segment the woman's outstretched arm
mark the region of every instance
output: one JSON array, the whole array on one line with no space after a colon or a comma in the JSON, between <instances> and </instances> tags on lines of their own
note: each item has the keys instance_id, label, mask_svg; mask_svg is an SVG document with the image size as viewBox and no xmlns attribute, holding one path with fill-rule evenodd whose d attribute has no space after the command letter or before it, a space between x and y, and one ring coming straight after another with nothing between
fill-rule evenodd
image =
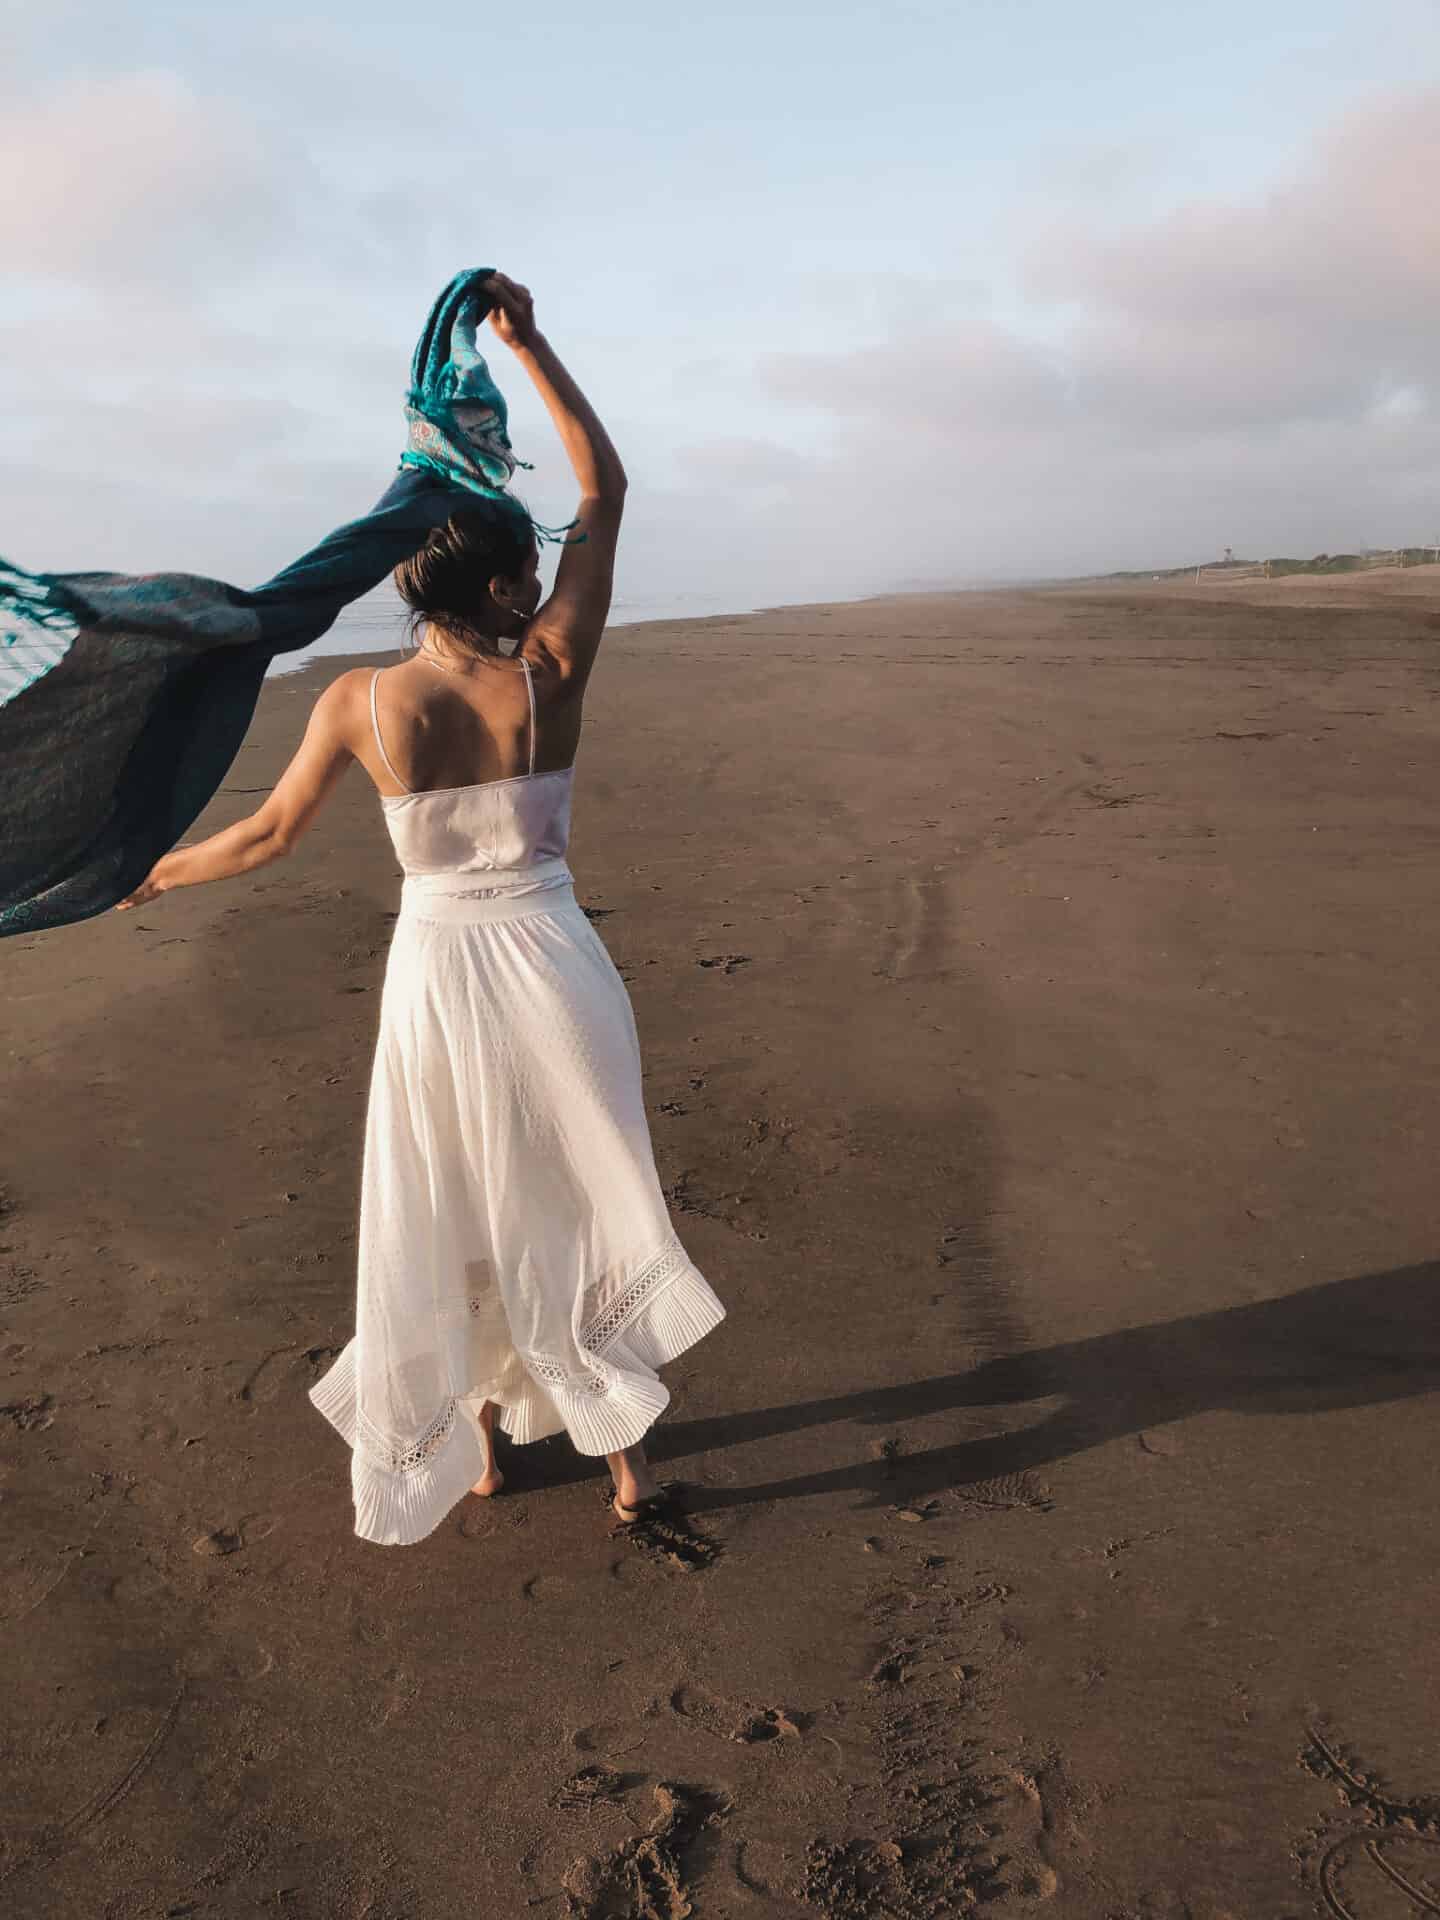
<instances>
[{"instance_id":1,"label":"woman's outstretched arm","mask_svg":"<svg viewBox=\"0 0 1440 1920\"><path fill-rule=\"evenodd\" d=\"M530 624L525 644L549 656L567 690L581 692L603 635L613 589L614 560L628 479L617 451L592 406L535 323L532 299L527 289L499 273L488 283L496 301L491 317L496 333L512 348L546 406L571 463L580 492L576 528L561 553L554 589Z\"/></svg>"},{"instance_id":2,"label":"woman's outstretched arm","mask_svg":"<svg viewBox=\"0 0 1440 1920\"><path fill-rule=\"evenodd\" d=\"M334 681L316 700L302 743L272 792L257 811L201 842L174 849L161 858L139 887L115 907L119 911L149 902L164 891L249 873L291 852L355 757L347 739L355 724L356 686L364 674L357 670Z\"/></svg>"}]
</instances>

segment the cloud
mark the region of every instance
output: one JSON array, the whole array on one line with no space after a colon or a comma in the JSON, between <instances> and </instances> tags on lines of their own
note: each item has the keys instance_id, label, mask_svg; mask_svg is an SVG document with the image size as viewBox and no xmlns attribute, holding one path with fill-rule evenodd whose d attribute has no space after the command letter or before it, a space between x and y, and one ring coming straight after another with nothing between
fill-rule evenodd
<instances>
[{"instance_id":1,"label":"cloud","mask_svg":"<svg viewBox=\"0 0 1440 1920\"><path fill-rule=\"evenodd\" d=\"M726 436L677 448L673 463L688 485L727 487L749 493L780 488L803 488L815 474L815 460L779 442L757 437Z\"/></svg>"},{"instance_id":2,"label":"cloud","mask_svg":"<svg viewBox=\"0 0 1440 1920\"><path fill-rule=\"evenodd\" d=\"M254 300L262 289L290 293L309 285L372 292L378 277L393 279L432 252L452 260L452 229L464 214L436 184L445 174L403 149L387 156L378 180L332 146L338 135L311 98L309 115L283 114L271 93L267 111L195 86L175 71L151 69L73 79L50 95L0 100L0 175L8 189L0 201L0 238L8 273L93 289L109 307L117 298L167 295L187 305L228 295Z\"/></svg>"},{"instance_id":3,"label":"cloud","mask_svg":"<svg viewBox=\"0 0 1440 1920\"><path fill-rule=\"evenodd\" d=\"M829 480L814 491L816 512L839 505L845 478L883 458L902 479L907 499L932 502L919 518L976 567L1030 564L1038 572L1123 558L1166 558L1217 539L1251 548L1289 544L1303 552L1347 538L1362 521L1377 540L1421 535L1440 495L1440 214L1440 92L1380 101L1324 130L1293 179L1252 202L1198 201L1120 229L1070 220L1029 235L1017 262L1017 283L1034 307L1029 328L984 316L897 328L865 351L768 354L757 362L756 378L771 400L831 424Z\"/></svg>"},{"instance_id":4,"label":"cloud","mask_svg":"<svg viewBox=\"0 0 1440 1920\"><path fill-rule=\"evenodd\" d=\"M174 74L157 71L75 81L62 92L27 105L12 101L0 122L0 173L9 189L0 204L0 241L10 270L90 282L142 282L251 265L274 246L277 235L294 238L296 202L303 202L307 170L303 154L272 128L261 128L222 101L200 98Z\"/></svg>"},{"instance_id":5,"label":"cloud","mask_svg":"<svg viewBox=\"0 0 1440 1920\"><path fill-rule=\"evenodd\" d=\"M7 266L7 308L0 320L0 404L6 408L12 466L0 549L39 565L120 567L191 566L242 579L261 577L330 527L365 509L387 483L404 440L400 409L416 317L408 258L428 245L431 210L423 194L407 203L400 174L378 187L332 177L285 125L158 69L75 80L49 94L12 95L0 120L0 244Z\"/></svg>"},{"instance_id":6,"label":"cloud","mask_svg":"<svg viewBox=\"0 0 1440 1920\"><path fill-rule=\"evenodd\" d=\"M975 277L974 202L958 208L914 272L765 270L739 281L723 256L710 285L678 262L632 271L613 229L559 195L538 221L533 155L496 156L482 127L378 131L370 87L389 78L358 55L328 100L312 86L329 42L299 33L283 82L317 104L313 116L286 113L284 92L249 89L265 112L156 68L12 94L0 119L0 233L13 293L0 326L0 396L23 467L7 492L0 549L39 565L181 565L254 580L376 497L400 449L399 399L420 303L468 255L477 223L520 241L528 223L559 288L546 313L602 399L622 395L631 419L612 423L633 478L620 571L629 591L823 598L983 574L1041 574L1200 557L1223 548L1301 552L1432 534L1440 483L1440 198L1440 94L1387 98L1322 130L1289 179L1247 198L1211 196L1153 214L1154 191L1124 192L1146 153L1123 142L1083 160L1056 148L1045 212L1038 177L988 210L1011 251ZM570 510L565 467L522 380L514 399L518 447L537 460L536 509L558 520ZM752 355L759 330L803 348ZM556 156L539 154L542 194Z\"/></svg>"},{"instance_id":7,"label":"cloud","mask_svg":"<svg viewBox=\"0 0 1440 1920\"><path fill-rule=\"evenodd\" d=\"M842 356L778 354L761 362L761 379L777 398L819 405L840 416L884 416L923 429L959 429L1011 421L1021 430L1047 418L1058 425L1208 431L1250 424L1356 417L1397 389L1426 390L1440 370L1440 335L1433 323L1440 281L1440 99L1438 93L1354 115L1324 136L1308 175L1251 206L1196 202L1119 235L1067 226L1030 243L1018 277L1032 301L1060 305L1071 317L1058 338L1037 339L992 323L897 335L875 350Z\"/></svg>"},{"instance_id":8,"label":"cloud","mask_svg":"<svg viewBox=\"0 0 1440 1920\"><path fill-rule=\"evenodd\" d=\"M1067 406L1067 372L1048 352L989 322L957 325L942 332L910 332L877 349L855 349L840 355L788 353L765 356L759 369L764 387L780 401L818 407L847 421L883 420L929 436L947 436L958 426L1023 428L1055 419Z\"/></svg>"}]
</instances>

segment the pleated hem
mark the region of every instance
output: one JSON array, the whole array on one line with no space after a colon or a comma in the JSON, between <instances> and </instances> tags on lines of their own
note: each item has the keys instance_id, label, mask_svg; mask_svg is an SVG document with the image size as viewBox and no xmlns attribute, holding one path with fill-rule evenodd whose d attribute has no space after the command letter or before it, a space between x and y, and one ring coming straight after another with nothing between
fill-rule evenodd
<instances>
[{"instance_id":1,"label":"pleated hem","mask_svg":"<svg viewBox=\"0 0 1440 1920\"><path fill-rule=\"evenodd\" d=\"M725 1319L725 1308L696 1267L687 1260L621 1329L592 1350L592 1379L575 1386L548 1381L533 1383L516 1404L501 1403L495 1422L515 1444L526 1444L564 1430L581 1454L595 1456L621 1450L641 1440L671 1400L669 1390L653 1371L679 1356Z\"/></svg>"},{"instance_id":2,"label":"pleated hem","mask_svg":"<svg viewBox=\"0 0 1440 1920\"><path fill-rule=\"evenodd\" d=\"M427 1538L484 1473L488 1459L478 1431L456 1404L450 1429L430 1458L402 1472L390 1471L371 1460L357 1444L355 1376L355 1344L351 1341L322 1380L310 1390L309 1399L345 1439L351 1450L351 1476L355 1535L376 1545L411 1545Z\"/></svg>"},{"instance_id":3,"label":"pleated hem","mask_svg":"<svg viewBox=\"0 0 1440 1920\"><path fill-rule=\"evenodd\" d=\"M679 1356L724 1319L726 1310L697 1268L688 1262L651 1295L627 1323L593 1351L591 1381L573 1388L527 1377L516 1399L498 1400L495 1424L515 1444L528 1444L564 1431L581 1454L595 1456L621 1450L643 1439L670 1401L669 1391L654 1370ZM465 1403L475 1395L460 1396L449 1405L450 1427L426 1459L399 1471L378 1464L359 1446L355 1370L356 1345L353 1338L307 1397L350 1446L356 1536L376 1545L415 1545L429 1535L480 1478L487 1465L484 1445Z\"/></svg>"}]
</instances>

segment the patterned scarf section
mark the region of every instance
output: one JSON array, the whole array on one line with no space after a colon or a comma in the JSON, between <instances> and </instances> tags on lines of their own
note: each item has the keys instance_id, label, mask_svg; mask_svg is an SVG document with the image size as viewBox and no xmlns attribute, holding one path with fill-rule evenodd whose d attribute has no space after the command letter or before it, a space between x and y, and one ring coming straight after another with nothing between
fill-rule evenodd
<instances>
[{"instance_id":1,"label":"patterned scarf section","mask_svg":"<svg viewBox=\"0 0 1440 1920\"><path fill-rule=\"evenodd\" d=\"M0 561L0 935L34 932L96 916L126 896L188 829L219 788L250 725L267 666L276 654L303 648L328 630L346 605L375 587L475 493L499 501L542 541L564 532L538 526L507 488L519 463L509 445L507 407L476 344L491 303L482 286L491 268L458 273L434 303L414 355L405 411L410 433L397 476L370 513L341 527L262 586L248 590L194 574L34 573Z\"/></svg>"}]
</instances>

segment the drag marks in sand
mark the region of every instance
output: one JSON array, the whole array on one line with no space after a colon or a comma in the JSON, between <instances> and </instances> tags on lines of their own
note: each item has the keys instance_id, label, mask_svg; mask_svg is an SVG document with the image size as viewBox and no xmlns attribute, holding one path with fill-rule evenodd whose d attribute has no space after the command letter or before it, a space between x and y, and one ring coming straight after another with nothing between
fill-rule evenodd
<instances>
[{"instance_id":1,"label":"drag marks in sand","mask_svg":"<svg viewBox=\"0 0 1440 1920\"><path fill-rule=\"evenodd\" d=\"M939 839L922 838L919 856L894 861L896 870L886 884L888 907L867 918L869 930L878 924L884 932L872 977L898 982L945 978L957 965L958 885L980 861L1015 853L1033 839L1052 830L1051 824L1078 798L1087 799L1092 808L1127 805L1148 796L1127 793L1112 795L1090 775L1068 772L1059 779L1044 782L986 828L957 835L947 832L940 818L921 819L908 837L938 833ZM1092 764L1094 756L1080 756Z\"/></svg>"},{"instance_id":2,"label":"drag marks in sand","mask_svg":"<svg viewBox=\"0 0 1440 1920\"><path fill-rule=\"evenodd\" d=\"M775 1781L774 1765L785 1775L789 1756L801 1752L811 1717L787 1706L726 1699L688 1675L663 1698L652 1698L642 1719L595 1723L571 1734L572 1749L591 1757L553 1789L547 1804L556 1813L588 1823L618 1814L633 1819L626 1797L648 1786L638 1828L608 1845L580 1853L563 1873L561 1891L570 1920L685 1920L693 1914L726 1912L725 1893L769 1891L769 1856L780 1862L789 1852L761 1835L726 1835L742 1804L742 1795L730 1781L652 1777L648 1770L627 1771L615 1764L673 1729L691 1742L702 1774L718 1755L717 1742L758 1756L745 1778ZM762 1828L770 1793L750 1791ZM798 1884L785 1889L798 1899ZM546 1904L540 1894L530 1904Z\"/></svg>"},{"instance_id":3,"label":"drag marks in sand","mask_svg":"<svg viewBox=\"0 0 1440 1920\"><path fill-rule=\"evenodd\" d=\"M898 1920L943 1920L1013 1898L1042 1902L1061 1892L1060 1853L1088 1851L1080 1818L1083 1807L1058 1754L1010 1758L964 1730L990 1723L1006 1669L1018 1656L1003 1615L1011 1590L1001 1581L951 1581L945 1556L924 1554L871 1583L865 1613L881 1634L866 1651L863 1690L830 1706L837 1722L878 1761L874 1779L851 1783L844 1838L821 1833L809 1841L794 1897L830 1920L869 1920L880 1913Z\"/></svg>"},{"instance_id":4,"label":"drag marks in sand","mask_svg":"<svg viewBox=\"0 0 1440 1920\"><path fill-rule=\"evenodd\" d=\"M186 1691L183 1681L166 1708L160 1713L147 1739L118 1774L109 1779L75 1810L51 1828L42 1830L28 1851L8 1865L0 1865L0 1887L34 1867L49 1865L124 1801L144 1777L175 1728Z\"/></svg>"},{"instance_id":5,"label":"drag marks in sand","mask_svg":"<svg viewBox=\"0 0 1440 1920\"><path fill-rule=\"evenodd\" d=\"M34 1266L23 1263L16 1255L16 1247L7 1239L16 1213L15 1202L8 1190L0 1187L0 1233L7 1237L0 1240L0 1308L13 1308L43 1290L46 1285ZM5 1357L19 1357L26 1350L21 1346L13 1351L7 1350Z\"/></svg>"},{"instance_id":6,"label":"drag marks in sand","mask_svg":"<svg viewBox=\"0 0 1440 1920\"><path fill-rule=\"evenodd\" d=\"M1312 1726L1299 1760L1311 1774L1336 1786L1345 1805L1356 1815L1337 1835L1333 1816L1325 1818L1296 1849L1302 1872L1318 1898L1319 1910L1334 1920L1413 1920L1422 1915L1440 1916L1440 1797L1405 1800L1387 1792L1373 1773L1348 1755L1339 1741Z\"/></svg>"},{"instance_id":7,"label":"drag marks in sand","mask_svg":"<svg viewBox=\"0 0 1440 1920\"><path fill-rule=\"evenodd\" d=\"M1010 1589L1002 1582L949 1575L946 1557L898 1549L865 1588L861 1611L873 1637L857 1654L845 1692L814 1707L728 1698L684 1664L679 1679L638 1716L579 1728L569 1742L580 1761L550 1792L547 1805L566 1824L630 1820L633 1829L604 1845L586 1847L559 1875L569 1920L669 1920L751 1909L727 1904L747 1894L829 1920L944 1920L1012 1900L1046 1902L1062 1891L1061 1859L1087 1855L1082 1802L1058 1753L1004 1754L981 1735L1019 1651L1004 1619ZM664 1778L637 1756L653 1744ZM689 1738L691 1758L672 1742L675 1731Z\"/></svg>"},{"instance_id":8,"label":"drag marks in sand","mask_svg":"<svg viewBox=\"0 0 1440 1920\"><path fill-rule=\"evenodd\" d=\"M294 1346L273 1348L258 1361L236 1392L236 1399L247 1405L263 1404L283 1397L297 1397L322 1377L338 1356L338 1349L330 1345Z\"/></svg>"},{"instance_id":9,"label":"drag marks in sand","mask_svg":"<svg viewBox=\"0 0 1440 1920\"><path fill-rule=\"evenodd\" d=\"M1083 1822L1088 1805L1056 1752L1006 1754L984 1738L1009 1670L1021 1655L1007 1626L1005 1582L950 1576L946 1556L895 1549L893 1561L866 1588L862 1609L873 1638L858 1654L849 1688L816 1708L729 1699L689 1671L639 1718L580 1729L570 1744L588 1759L551 1793L550 1807L588 1820L623 1811L627 1795L651 1778L615 1764L676 1727L695 1737L695 1771L653 1783L653 1810L638 1831L573 1861L561 1885L570 1920L672 1920L727 1911L726 1887L832 1920L943 1920L1012 1901L1043 1903L1062 1893L1062 1864L1091 1853Z\"/></svg>"}]
</instances>

